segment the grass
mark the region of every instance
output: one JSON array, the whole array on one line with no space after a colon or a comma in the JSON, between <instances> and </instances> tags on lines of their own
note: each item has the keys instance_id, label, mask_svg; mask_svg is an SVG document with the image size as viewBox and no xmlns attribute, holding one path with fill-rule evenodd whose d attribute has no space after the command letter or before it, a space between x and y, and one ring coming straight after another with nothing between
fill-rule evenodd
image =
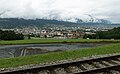
<instances>
[{"instance_id":1,"label":"grass","mask_svg":"<svg viewBox=\"0 0 120 74\"><path fill-rule=\"evenodd\" d=\"M76 50L61 52L47 54L43 54L30 56L22 57L12 58L8 58L0 59L0 68L4 68L3 67L5 68L8 67L15 67L23 65L36 64L47 62L50 62L59 60L74 59L82 57L85 57L95 55L109 54L116 53L120 53L120 43L116 43L118 44L114 44L103 46L97 47L86 49Z\"/></svg>"},{"instance_id":2,"label":"grass","mask_svg":"<svg viewBox=\"0 0 120 74\"><path fill-rule=\"evenodd\" d=\"M0 45L4 45L7 44L5 45L9 44L7 45L14 44L32 44L45 43L70 43L71 41L71 43L75 42L78 43L76 42L85 43L98 43L102 42L103 44L103 42L110 43L120 43L120 40L115 40L101 39L89 39L91 40L83 39L32 39L28 40L21 40L7 41L0 41Z\"/></svg>"}]
</instances>

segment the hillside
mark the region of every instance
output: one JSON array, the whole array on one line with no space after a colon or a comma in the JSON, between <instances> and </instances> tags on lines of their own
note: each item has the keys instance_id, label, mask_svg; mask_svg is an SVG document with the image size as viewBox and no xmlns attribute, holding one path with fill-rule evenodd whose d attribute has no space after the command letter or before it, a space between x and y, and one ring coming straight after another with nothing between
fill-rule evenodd
<instances>
[{"instance_id":1,"label":"hillside","mask_svg":"<svg viewBox=\"0 0 120 74\"><path fill-rule=\"evenodd\" d=\"M33 26L42 27L48 25L54 25L67 26L75 26L73 25L77 23L67 22L62 21L52 20L38 19L33 20L35 19L29 19L15 18L0 18L0 27L6 28L10 28L21 27Z\"/></svg>"},{"instance_id":2,"label":"hillside","mask_svg":"<svg viewBox=\"0 0 120 74\"><path fill-rule=\"evenodd\" d=\"M104 23L99 22L101 23L97 22L78 22L74 23L76 22L61 21L55 20L41 19L30 19L16 18L0 18L0 27L3 28L19 28L31 26L44 27L71 27L86 26L95 26L99 27L103 26L101 27L108 26L118 26L120 25L109 24L104 22Z\"/></svg>"}]
</instances>

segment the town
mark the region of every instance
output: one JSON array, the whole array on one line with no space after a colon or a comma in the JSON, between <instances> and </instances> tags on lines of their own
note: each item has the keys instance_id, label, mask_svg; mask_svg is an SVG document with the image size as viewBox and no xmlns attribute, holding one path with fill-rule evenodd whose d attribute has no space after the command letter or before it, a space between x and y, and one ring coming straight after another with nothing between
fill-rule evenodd
<instances>
[{"instance_id":1,"label":"town","mask_svg":"<svg viewBox=\"0 0 120 74\"><path fill-rule=\"evenodd\" d=\"M57 27L49 27L51 28L45 27L39 28L34 26L34 28L32 25L31 27L21 28L7 29L2 29L0 30L7 31L5 30L9 31L10 30L16 32L14 33L19 33L25 35L23 36L28 36L29 35L34 38L58 38L62 39L71 38L69 39L76 38L84 38L82 37L86 34L90 35L94 35L96 31L108 31L109 29L113 29L111 27L107 28L103 28L93 27L61 27L63 28Z\"/></svg>"}]
</instances>

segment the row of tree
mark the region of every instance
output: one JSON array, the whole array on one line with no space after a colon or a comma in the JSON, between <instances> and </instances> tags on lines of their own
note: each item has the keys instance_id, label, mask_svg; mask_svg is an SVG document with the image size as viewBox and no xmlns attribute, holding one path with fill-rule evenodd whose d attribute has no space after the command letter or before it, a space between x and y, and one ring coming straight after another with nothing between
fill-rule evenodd
<instances>
[{"instance_id":1,"label":"row of tree","mask_svg":"<svg viewBox=\"0 0 120 74\"><path fill-rule=\"evenodd\" d=\"M118 28L114 28L110 30L106 31L97 31L96 34L91 35L87 34L85 34L83 38L86 39L86 38L95 39L120 39L120 27L116 27Z\"/></svg>"},{"instance_id":2,"label":"row of tree","mask_svg":"<svg viewBox=\"0 0 120 74\"><path fill-rule=\"evenodd\" d=\"M13 31L4 31L0 30L0 40L23 40L24 39L24 35L22 34L17 34Z\"/></svg>"}]
</instances>

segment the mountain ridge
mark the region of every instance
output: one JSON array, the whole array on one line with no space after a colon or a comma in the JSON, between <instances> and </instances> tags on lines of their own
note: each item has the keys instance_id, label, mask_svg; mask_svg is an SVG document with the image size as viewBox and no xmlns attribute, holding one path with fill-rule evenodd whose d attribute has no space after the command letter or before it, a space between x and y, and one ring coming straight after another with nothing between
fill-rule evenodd
<instances>
[{"instance_id":1,"label":"mountain ridge","mask_svg":"<svg viewBox=\"0 0 120 74\"><path fill-rule=\"evenodd\" d=\"M71 27L84 26L84 25L87 26L85 25L89 26L93 26L98 25L99 26L104 25L108 26L106 25L110 26L108 25L115 25L113 24L112 24L104 20L101 20L104 22L94 22L88 21L90 22L85 22L80 19L79 20L78 18L76 23L74 22L65 21L61 21L53 19L31 19L17 18L0 18L0 27L3 28L16 28L25 27L34 26L41 27L50 26L51 24L51 28L53 26L54 28L55 24L58 28L58 26L67 27Z\"/></svg>"}]
</instances>

